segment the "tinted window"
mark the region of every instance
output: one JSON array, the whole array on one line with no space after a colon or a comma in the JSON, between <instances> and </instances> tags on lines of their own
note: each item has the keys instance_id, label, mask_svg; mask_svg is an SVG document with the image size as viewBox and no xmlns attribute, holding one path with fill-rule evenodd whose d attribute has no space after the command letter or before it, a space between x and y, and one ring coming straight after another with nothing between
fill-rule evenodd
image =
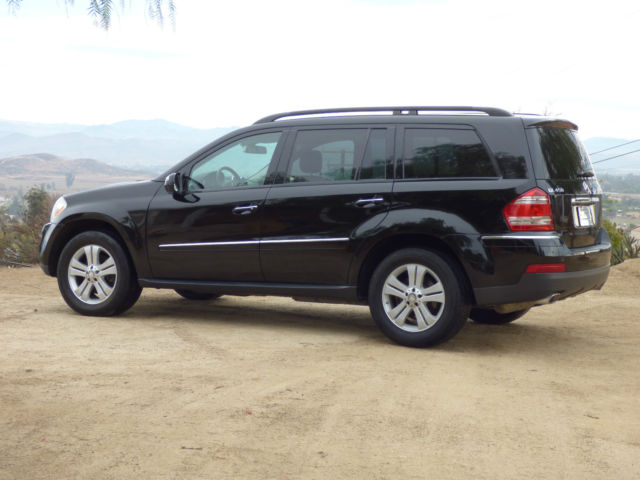
<instances>
[{"instance_id":1,"label":"tinted window","mask_svg":"<svg viewBox=\"0 0 640 480\"><path fill-rule=\"evenodd\" d=\"M404 178L468 177L492 177L497 176L495 169L484 146L475 132L470 130L420 129L407 129L405 133L403 166L404 170Z\"/></svg>"},{"instance_id":2,"label":"tinted window","mask_svg":"<svg viewBox=\"0 0 640 480\"><path fill-rule=\"evenodd\" d=\"M319 182L349 180L354 180L358 163L362 157L367 134L367 129L342 129L338 130L323 130L301 131L297 133L287 174L286 182Z\"/></svg>"},{"instance_id":3,"label":"tinted window","mask_svg":"<svg viewBox=\"0 0 640 480\"><path fill-rule=\"evenodd\" d=\"M383 179L387 178L387 129L373 129L370 132L368 141L360 170L359 179Z\"/></svg>"},{"instance_id":4,"label":"tinted window","mask_svg":"<svg viewBox=\"0 0 640 480\"><path fill-rule=\"evenodd\" d=\"M582 144L576 135L574 131L562 128L554 127L538 127L536 130L539 143L547 168L550 178L561 179L576 179L580 174L593 171L588 156Z\"/></svg>"},{"instance_id":5,"label":"tinted window","mask_svg":"<svg viewBox=\"0 0 640 480\"><path fill-rule=\"evenodd\" d=\"M212 190L239 187L263 185L269 166L282 132L273 132L243 138L224 147L195 164L191 172L188 187L189 191L204 190Z\"/></svg>"}]
</instances>

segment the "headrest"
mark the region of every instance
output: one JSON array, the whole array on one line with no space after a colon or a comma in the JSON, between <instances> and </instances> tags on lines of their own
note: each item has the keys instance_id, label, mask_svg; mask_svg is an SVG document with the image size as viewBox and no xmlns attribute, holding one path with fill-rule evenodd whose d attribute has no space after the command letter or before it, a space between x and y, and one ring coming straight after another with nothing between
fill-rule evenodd
<instances>
[{"instance_id":1,"label":"headrest","mask_svg":"<svg viewBox=\"0 0 640 480\"><path fill-rule=\"evenodd\" d=\"M306 174L318 174L322 169L322 157L321 152L314 150L308 150L300 153L299 157L300 159L299 166L301 171Z\"/></svg>"}]
</instances>

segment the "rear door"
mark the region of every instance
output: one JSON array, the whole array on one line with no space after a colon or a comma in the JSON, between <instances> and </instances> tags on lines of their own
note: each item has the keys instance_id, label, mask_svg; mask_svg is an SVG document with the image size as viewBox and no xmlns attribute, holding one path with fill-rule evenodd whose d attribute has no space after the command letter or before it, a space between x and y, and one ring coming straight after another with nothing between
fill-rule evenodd
<instances>
[{"instance_id":1,"label":"rear door","mask_svg":"<svg viewBox=\"0 0 640 480\"><path fill-rule=\"evenodd\" d=\"M549 193L554 217L555 228L563 237L564 243L573 248L594 245L601 226L602 208L602 193L587 153L577 135L574 125L568 122L558 121L538 122L526 130L528 136L538 180L542 188Z\"/></svg>"},{"instance_id":2,"label":"rear door","mask_svg":"<svg viewBox=\"0 0 640 480\"><path fill-rule=\"evenodd\" d=\"M281 180L272 186L265 201L262 219L262 239L260 245L260 258L266 281L272 282L345 285L349 268L357 242L380 223L391 205L392 176L393 128L371 127L364 125L338 128L300 128L292 131L283 168L279 174Z\"/></svg>"}]
</instances>

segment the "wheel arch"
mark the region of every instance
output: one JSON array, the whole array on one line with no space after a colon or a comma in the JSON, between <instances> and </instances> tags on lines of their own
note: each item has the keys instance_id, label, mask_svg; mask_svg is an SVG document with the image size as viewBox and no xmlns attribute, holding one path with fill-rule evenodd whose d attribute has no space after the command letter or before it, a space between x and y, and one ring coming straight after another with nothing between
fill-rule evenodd
<instances>
[{"instance_id":1,"label":"wheel arch","mask_svg":"<svg viewBox=\"0 0 640 480\"><path fill-rule=\"evenodd\" d=\"M376 268L383 259L394 252L407 248L417 248L435 251L440 253L451 259L454 263L454 267L463 281L463 289L468 298L471 303L475 304L475 300L472 286L468 275L460 259L453 248L444 241L436 237L422 234L402 234L384 238L370 248L359 268L357 280L357 293L358 299L362 300L368 298L368 292L371 279Z\"/></svg>"},{"instance_id":2,"label":"wheel arch","mask_svg":"<svg viewBox=\"0 0 640 480\"><path fill-rule=\"evenodd\" d=\"M84 218L67 222L62 227L55 239L52 246L48 261L49 272L56 276L58 264L62 251L70 240L79 234L89 231L97 231L108 235L118 242L123 249L137 278L140 266L135 262L124 236L116 227L106 220L102 218Z\"/></svg>"}]
</instances>

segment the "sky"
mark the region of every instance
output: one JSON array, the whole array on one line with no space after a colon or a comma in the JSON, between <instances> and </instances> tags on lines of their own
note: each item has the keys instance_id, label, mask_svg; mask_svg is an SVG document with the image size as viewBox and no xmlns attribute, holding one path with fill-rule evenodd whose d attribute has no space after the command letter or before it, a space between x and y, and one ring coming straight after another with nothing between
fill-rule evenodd
<instances>
[{"instance_id":1,"label":"sky","mask_svg":"<svg viewBox=\"0 0 640 480\"><path fill-rule=\"evenodd\" d=\"M87 11L89 0L78 0L70 7L62 0L24 0L16 14L10 14L5 0L0 0L0 119L48 123L105 124L123 120L161 118L193 127L208 128L247 125L270 113L300 109L378 105L469 105L501 107L510 111L558 115L578 123L582 138L605 136L632 139L640 138L640 64L637 51L640 37L640 3L635 0L590 1L554 0L521 1L507 0L295 0L176 0L176 25L166 24L161 28L145 15L145 0L115 1L118 12L108 33L95 26Z\"/></svg>"}]
</instances>

